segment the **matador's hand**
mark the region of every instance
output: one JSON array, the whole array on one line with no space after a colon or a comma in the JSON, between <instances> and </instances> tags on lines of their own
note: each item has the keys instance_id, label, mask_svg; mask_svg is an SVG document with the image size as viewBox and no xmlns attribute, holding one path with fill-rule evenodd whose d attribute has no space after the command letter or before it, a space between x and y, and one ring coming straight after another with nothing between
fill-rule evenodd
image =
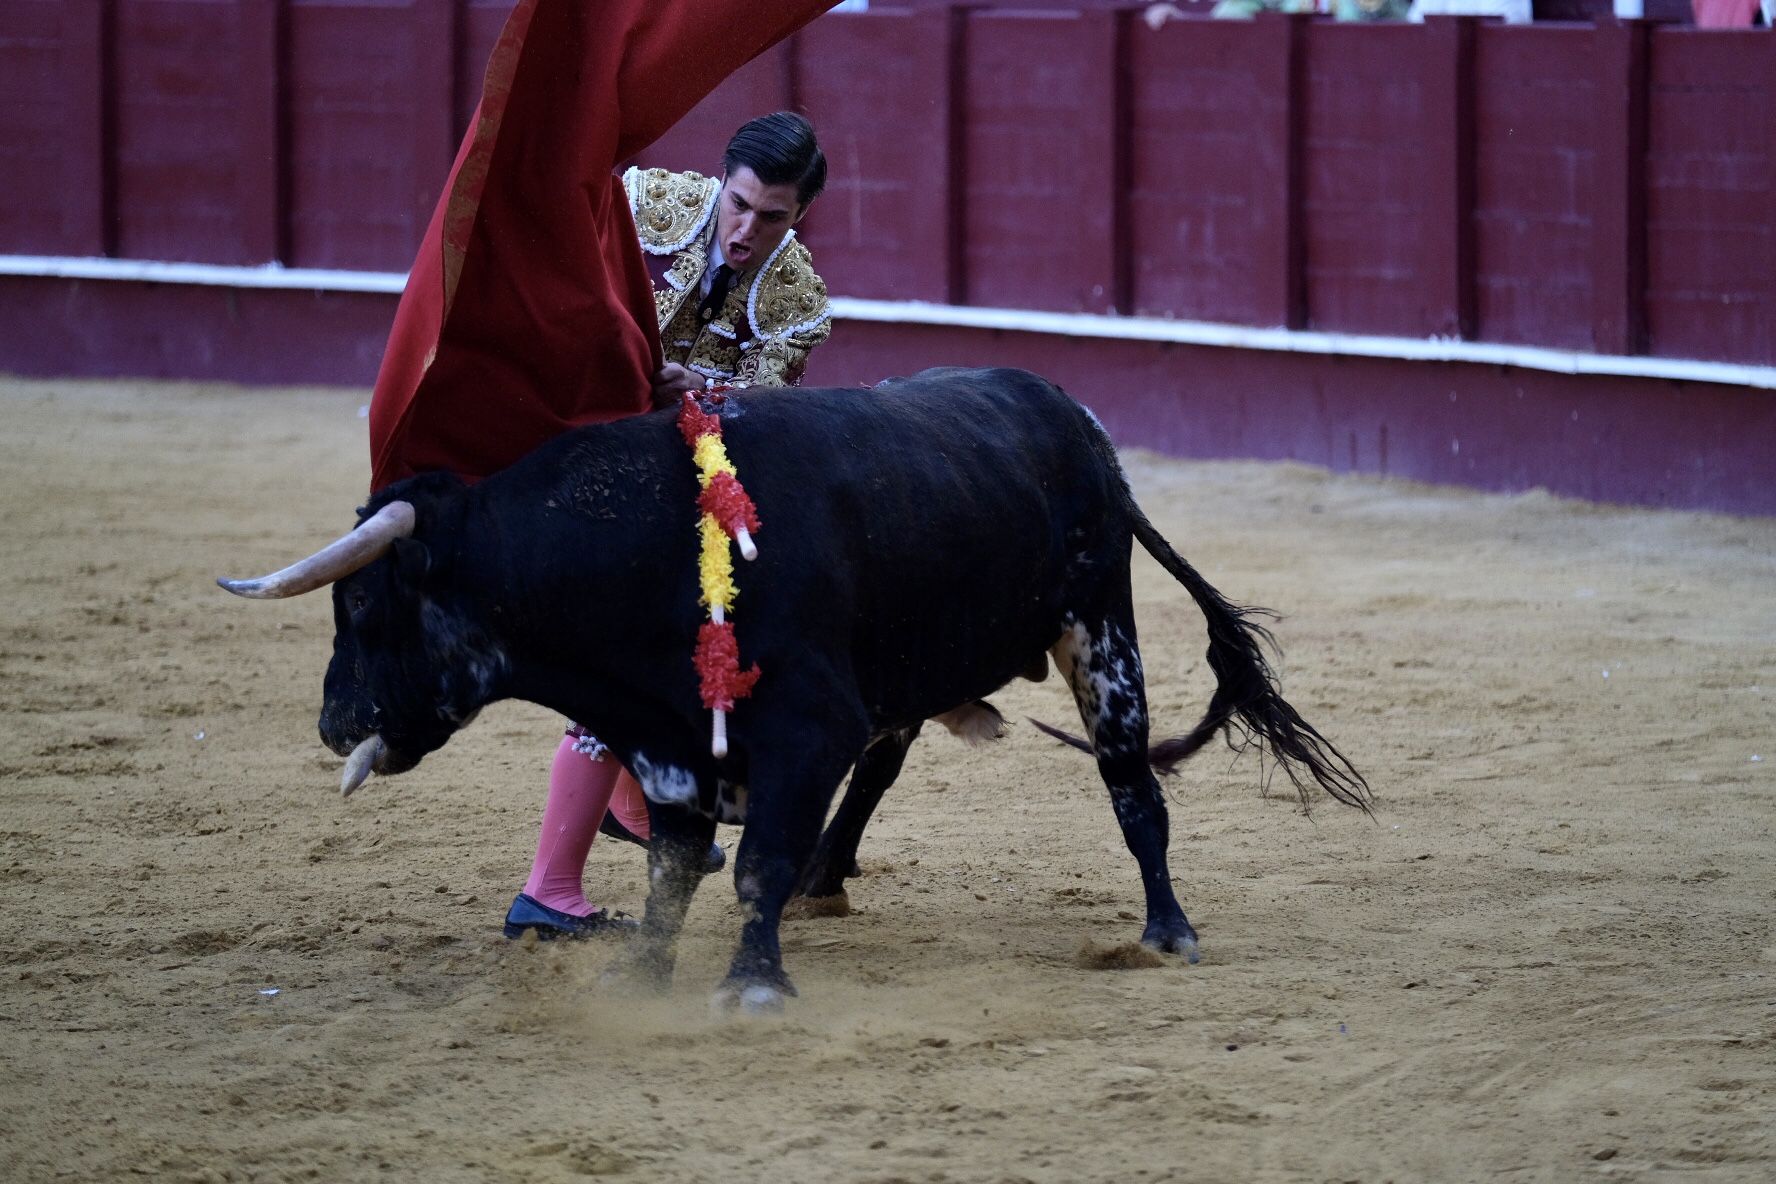
<instances>
[{"instance_id":1,"label":"matador's hand","mask_svg":"<svg viewBox=\"0 0 1776 1184\"><path fill-rule=\"evenodd\" d=\"M668 362L652 377L651 404L657 409L679 406L684 393L702 390L705 385L700 377L679 364Z\"/></svg>"}]
</instances>

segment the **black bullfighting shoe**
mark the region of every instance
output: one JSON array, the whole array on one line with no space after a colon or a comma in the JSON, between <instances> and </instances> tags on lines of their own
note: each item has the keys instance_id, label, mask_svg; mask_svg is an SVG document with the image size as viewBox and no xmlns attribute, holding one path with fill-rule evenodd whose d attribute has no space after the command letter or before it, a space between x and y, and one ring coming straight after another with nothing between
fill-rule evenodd
<instances>
[{"instance_id":1,"label":"black bullfighting shoe","mask_svg":"<svg viewBox=\"0 0 1776 1184\"><path fill-rule=\"evenodd\" d=\"M607 812L599 825L599 833L609 838L634 844L646 848L649 842L639 837L623 825L614 812ZM708 875L722 870L726 862L725 852L719 844L713 842L704 862L703 874Z\"/></svg>"},{"instance_id":2,"label":"black bullfighting shoe","mask_svg":"<svg viewBox=\"0 0 1776 1184\"><path fill-rule=\"evenodd\" d=\"M615 840L631 843L645 848L649 845L647 840L638 836L624 826L614 811L607 811L599 824L599 833Z\"/></svg>"},{"instance_id":3,"label":"black bullfighting shoe","mask_svg":"<svg viewBox=\"0 0 1776 1184\"><path fill-rule=\"evenodd\" d=\"M571 939L624 934L638 927L639 921L623 913L602 908L585 917L580 917L545 906L529 895L521 893L516 897L505 918L503 935L508 939L519 940L527 929L534 929L539 940Z\"/></svg>"}]
</instances>

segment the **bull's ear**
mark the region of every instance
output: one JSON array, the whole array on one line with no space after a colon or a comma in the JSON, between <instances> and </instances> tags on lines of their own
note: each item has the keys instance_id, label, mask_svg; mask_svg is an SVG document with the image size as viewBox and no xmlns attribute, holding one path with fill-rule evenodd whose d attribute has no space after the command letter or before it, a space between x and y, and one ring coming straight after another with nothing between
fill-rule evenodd
<instances>
[{"instance_id":1,"label":"bull's ear","mask_svg":"<svg viewBox=\"0 0 1776 1184\"><path fill-rule=\"evenodd\" d=\"M396 570L402 582L416 588L423 585L432 563L429 549L422 542L409 538L395 540L392 551Z\"/></svg>"}]
</instances>

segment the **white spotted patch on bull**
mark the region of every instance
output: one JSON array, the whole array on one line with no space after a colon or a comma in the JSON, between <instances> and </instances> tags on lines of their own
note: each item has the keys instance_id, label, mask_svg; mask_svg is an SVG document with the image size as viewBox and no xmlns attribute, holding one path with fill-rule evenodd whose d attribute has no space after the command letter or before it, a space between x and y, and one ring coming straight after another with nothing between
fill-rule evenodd
<instances>
[{"instance_id":1,"label":"white spotted patch on bull","mask_svg":"<svg viewBox=\"0 0 1776 1184\"><path fill-rule=\"evenodd\" d=\"M1083 623L1070 618L1061 637L1049 650L1056 667L1072 691L1089 736L1094 731L1098 713L1097 699L1089 680L1082 678L1082 672L1089 668L1092 650L1092 636Z\"/></svg>"},{"instance_id":2,"label":"white spotted patch on bull","mask_svg":"<svg viewBox=\"0 0 1776 1184\"><path fill-rule=\"evenodd\" d=\"M696 780L691 772L678 766L655 763L643 754L638 754L634 757L632 769L647 798L655 803L694 806L698 797Z\"/></svg>"},{"instance_id":3,"label":"white spotted patch on bull","mask_svg":"<svg viewBox=\"0 0 1776 1184\"><path fill-rule=\"evenodd\" d=\"M1059 669L1073 691L1080 714L1097 755L1103 758L1125 756L1142 750L1146 719L1143 681L1144 675L1137 648L1114 621L1103 622L1098 637L1078 620L1070 620L1061 638L1050 650Z\"/></svg>"},{"instance_id":4,"label":"white spotted patch on bull","mask_svg":"<svg viewBox=\"0 0 1776 1184\"><path fill-rule=\"evenodd\" d=\"M421 601L421 622L434 656L442 670L438 715L460 728L473 721L484 703L492 697L496 684L509 670L510 662L505 652L479 629L470 627L428 597Z\"/></svg>"}]
</instances>

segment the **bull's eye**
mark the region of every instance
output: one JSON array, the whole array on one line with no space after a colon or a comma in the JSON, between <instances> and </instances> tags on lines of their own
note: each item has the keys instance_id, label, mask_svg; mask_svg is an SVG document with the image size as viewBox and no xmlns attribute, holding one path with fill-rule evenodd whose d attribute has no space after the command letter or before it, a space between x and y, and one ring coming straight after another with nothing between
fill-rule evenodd
<instances>
[{"instance_id":1,"label":"bull's eye","mask_svg":"<svg viewBox=\"0 0 1776 1184\"><path fill-rule=\"evenodd\" d=\"M355 616L362 613L369 606L369 596L361 589L354 588L347 591L346 600L348 611Z\"/></svg>"}]
</instances>

